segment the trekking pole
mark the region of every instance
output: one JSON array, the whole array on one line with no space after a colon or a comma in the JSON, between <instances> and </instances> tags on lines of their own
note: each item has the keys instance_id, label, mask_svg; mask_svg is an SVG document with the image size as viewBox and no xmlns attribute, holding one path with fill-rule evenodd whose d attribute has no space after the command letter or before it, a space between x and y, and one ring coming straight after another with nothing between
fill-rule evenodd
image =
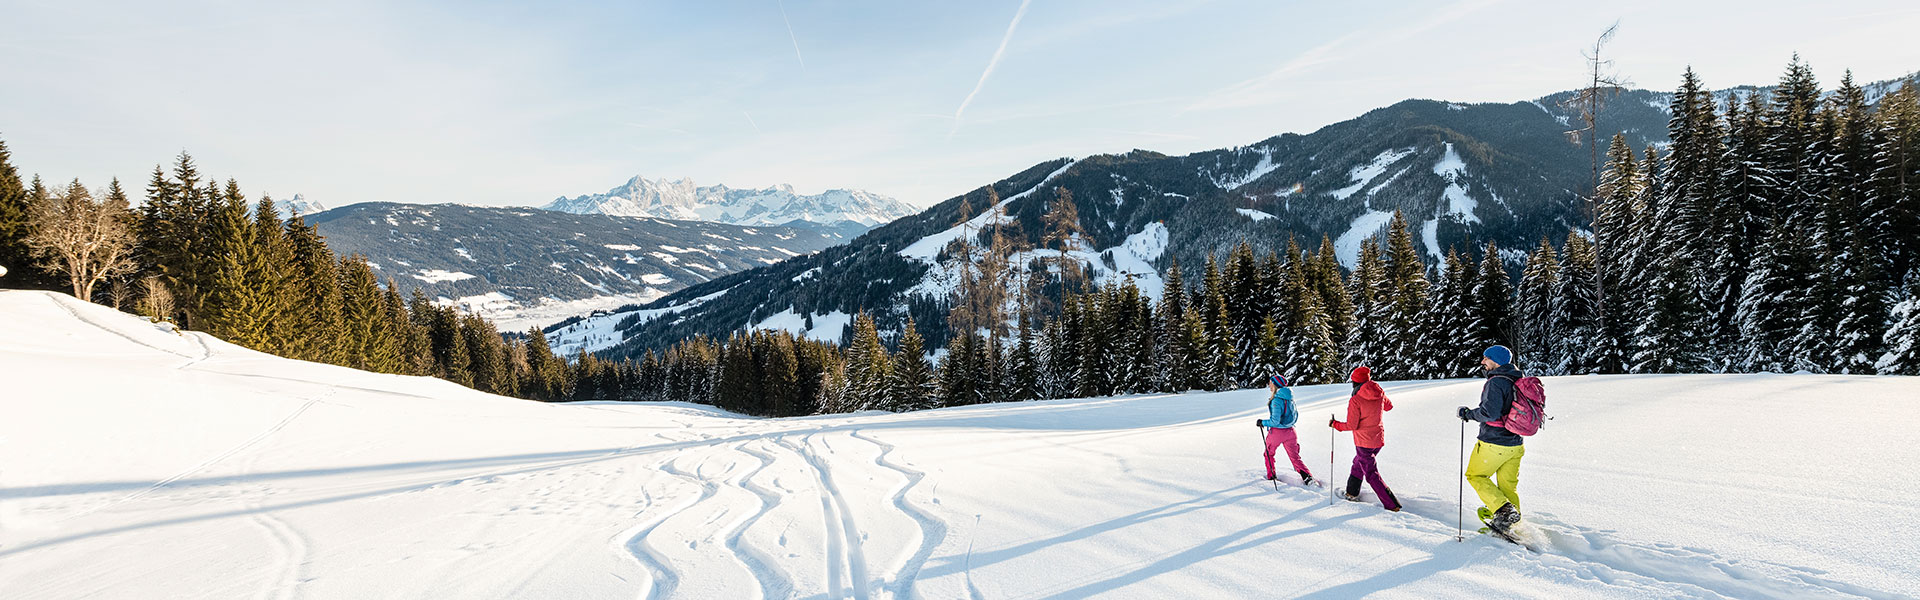
<instances>
[{"instance_id":1,"label":"trekking pole","mask_svg":"<svg viewBox=\"0 0 1920 600\"><path fill-rule=\"evenodd\" d=\"M1334 447L1337 443L1337 431L1330 426L1329 465L1328 477L1333 477L1336 472L1335 467L1335 452ZM1329 498L1329 506L1334 505L1333 486L1333 480L1328 480ZM1330 421L1334 418L1330 414Z\"/></svg>"},{"instance_id":2,"label":"trekking pole","mask_svg":"<svg viewBox=\"0 0 1920 600\"><path fill-rule=\"evenodd\" d=\"M1266 440L1267 434L1267 429L1265 426L1261 426L1259 430L1261 441L1261 446L1263 449L1263 457L1265 457ZM1277 491L1277 478L1269 480L1272 482L1274 490Z\"/></svg>"},{"instance_id":3,"label":"trekking pole","mask_svg":"<svg viewBox=\"0 0 1920 600\"><path fill-rule=\"evenodd\" d=\"M1464 437L1466 421L1462 420L1460 424L1460 440L1459 445L1460 463L1460 476L1457 482L1458 489L1457 494L1457 527L1456 542L1464 542L1464 468L1465 452Z\"/></svg>"}]
</instances>

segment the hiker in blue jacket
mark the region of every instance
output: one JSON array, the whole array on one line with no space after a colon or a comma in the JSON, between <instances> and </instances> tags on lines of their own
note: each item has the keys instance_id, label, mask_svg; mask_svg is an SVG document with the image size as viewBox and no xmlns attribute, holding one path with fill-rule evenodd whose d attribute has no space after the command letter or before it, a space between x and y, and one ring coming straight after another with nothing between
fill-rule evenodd
<instances>
[{"instance_id":1,"label":"hiker in blue jacket","mask_svg":"<svg viewBox=\"0 0 1920 600\"><path fill-rule=\"evenodd\" d=\"M1463 475L1485 504L1478 511L1479 518L1492 528L1504 532L1520 520L1517 491L1520 462L1525 453L1523 438L1503 426L1518 396L1517 383L1524 375L1514 365L1511 349L1495 344L1484 352L1481 362L1486 378L1479 405L1473 408L1462 406L1457 410L1460 420L1480 422L1479 433Z\"/></svg>"},{"instance_id":2,"label":"hiker in blue jacket","mask_svg":"<svg viewBox=\"0 0 1920 600\"><path fill-rule=\"evenodd\" d=\"M1295 470L1301 477L1303 485L1314 485L1314 479L1301 457L1296 433L1293 428L1298 418L1291 391L1287 386L1287 381L1282 375L1271 375L1266 383L1270 394L1268 402L1269 418L1255 420L1258 426L1265 428L1265 452L1266 480L1276 479L1274 460L1276 447L1284 446Z\"/></svg>"}]
</instances>

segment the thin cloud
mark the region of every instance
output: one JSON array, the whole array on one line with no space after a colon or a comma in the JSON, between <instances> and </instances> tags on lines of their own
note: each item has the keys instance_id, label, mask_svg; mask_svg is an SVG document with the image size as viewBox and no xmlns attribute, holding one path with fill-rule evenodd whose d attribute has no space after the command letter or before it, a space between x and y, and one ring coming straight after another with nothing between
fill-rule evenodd
<instances>
[{"instance_id":1,"label":"thin cloud","mask_svg":"<svg viewBox=\"0 0 1920 600\"><path fill-rule=\"evenodd\" d=\"M1308 49L1265 74L1240 82L1209 95L1177 112L1181 114L1191 111L1230 108L1240 108L1264 104L1285 93L1282 83L1296 75L1314 70L1334 62L1340 58L1337 52L1358 39L1391 40L1405 40L1430 31L1505 0L1463 0L1442 9L1435 14L1420 20L1417 25L1384 32L1356 31Z\"/></svg>"},{"instance_id":2,"label":"thin cloud","mask_svg":"<svg viewBox=\"0 0 1920 600\"><path fill-rule=\"evenodd\" d=\"M956 133L965 110L982 88L995 69L1003 56L1008 43L1029 7L1031 0L1023 0L1004 34L1002 39L981 76L972 90L963 100L953 115L954 122L949 134L949 140Z\"/></svg>"},{"instance_id":3,"label":"thin cloud","mask_svg":"<svg viewBox=\"0 0 1920 600\"><path fill-rule=\"evenodd\" d=\"M804 58L797 43L797 37L794 33L787 15L784 9L784 5L783 0L778 0L777 3L782 17L790 36L791 41L796 53L796 57L804 71L805 67Z\"/></svg>"},{"instance_id":4,"label":"thin cloud","mask_svg":"<svg viewBox=\"0 0 1920 600\"><path fill-rule=\"evenodd\" d=\"M743 114L752 126L755 129L756 133L764 133L757 125L749 112L743 110Z\"/></svg>"}]
</instances>

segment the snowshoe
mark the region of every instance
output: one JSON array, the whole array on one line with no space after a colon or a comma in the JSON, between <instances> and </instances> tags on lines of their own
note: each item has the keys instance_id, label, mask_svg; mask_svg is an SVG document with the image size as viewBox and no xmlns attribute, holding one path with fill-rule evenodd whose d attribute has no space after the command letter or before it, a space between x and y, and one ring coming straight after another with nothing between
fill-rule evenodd
<instances>
[{"instance_id":1,"label":"snowshoe","mask_svg":"<svg viewBox=\"0 0 1920 600\"><path fill-rule=\"evenodd\" d=\"M1304 472L1299 472L1301 479L1301 484L1305 487L1315 488L1320 487L1319 483L1310 473Z\"/></svg>"},{"instance_id":2,"label":"snowshoe","mask_svg":"<svg viewBox=\"0 0 1920 600\"><path fill-rule=\"evenodd\" d=\"M1520 516L1517 510L1513 509L1511 504L1505 504L1497 511L1488 512L1485 508L1480 509L1478 513L1492 517L1482 519L1486 526L1480 529L1480 533L1492 535L1510 543L1533 549L1518 538L1511 527L1519 522Z\"/></svg>"}]
</instances>

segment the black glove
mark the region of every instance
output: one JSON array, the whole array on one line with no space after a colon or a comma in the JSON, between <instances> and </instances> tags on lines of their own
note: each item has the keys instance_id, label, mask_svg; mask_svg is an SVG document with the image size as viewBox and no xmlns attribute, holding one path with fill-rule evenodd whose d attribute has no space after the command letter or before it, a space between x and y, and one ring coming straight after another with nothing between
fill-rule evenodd
<instances>
[{"instance_id":1,"label":"black glove","mask_svg":"<svg viewBox=\"0 0 1920 600\"><path fill-rule=\"evenodd\" d=\"M1470 409L1465 406L1459 406L1457 413L1458 417L1463 421L1470 421Z\"/></svg>"},{"instance_id":2,"label":"black glove","mask_svg":"<svg viewBox=\"0 0 1920 600\"><path fill-rule=\"evenodd\" d=\"M1264 426L1263 421L1265 420L1258 418L1256 418L1256 426Z\"/></svg>"}]
</instances>

